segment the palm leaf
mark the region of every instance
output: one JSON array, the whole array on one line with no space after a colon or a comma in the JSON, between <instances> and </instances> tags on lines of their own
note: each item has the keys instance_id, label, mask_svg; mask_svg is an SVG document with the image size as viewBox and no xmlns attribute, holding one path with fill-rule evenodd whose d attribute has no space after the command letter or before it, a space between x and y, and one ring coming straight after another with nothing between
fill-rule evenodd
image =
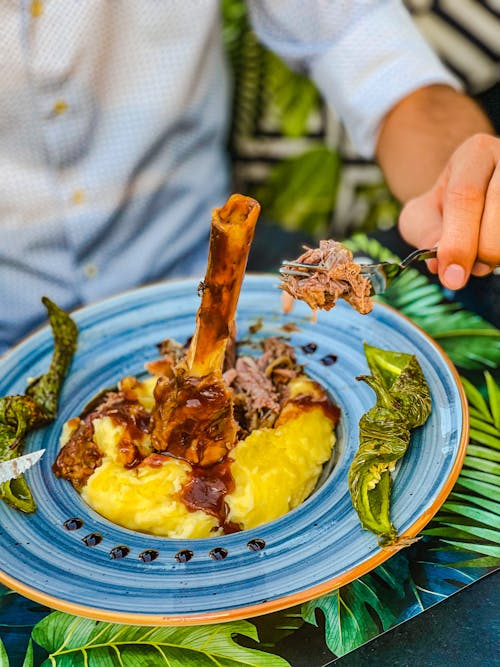
<instances>
[{"instance_id":1,"label":"palm leaf","mask_svg":"<svg viewBox=\"0 0 500 667\"><path fill-rule=\"evenodd\" d=\"M494 370L500 366L500 331L478 315L462 310L459 304L445 302L440 286L431 282L428 278L413 268L409 268L399 277L383 295L378 295L377 299L394 307L412 319L437 341L456 365L469 370L489 368ZM367 254L375 261L400 261L399 257L382 246L379 242L364 235L355 235L344 243L354 252ZM500 399L497 395L495 403L496 417L500 421Z\"/></svg>"},{"instance_id":2,"label":"palm leaf","mask_svg":"<svg viewBox=\"0 0 500 667\"><path fill-rule=\"evenodd\" d=\"M487 392L487 401L481 394L467 379L461 379L469 402L475 410L474 416L471 420L470 441L468 446L463 468L452 493L432 522L425 533L436 537L455 550L488 557L488 567L500 565L500 505L497 500L500 483L500 431L499 424L500 390L490 373L485 373ZM482 566L476 557L471 560L461 560L459 564L469 566Z\"/></svg>"},{"instance_id":3,"label":"palm leaf","mask_svg":"<svg viewBox=\"0 0 500 667\"><path fill-rule=\"evenodd\" d=\"M50 654L42 666L79 667L89 664L98 664L102 667L112 667L117 664L123 667L135 667L148 664L169 667L213 667L217 665L228 667L258 666L263 667L285 667L289 663L281 657L241 646L232 639L236 634L258 640L256 628L246 620L208 626L184 627L147 627L99 622L74 616L61 612L54 612L36 624L31 637Z\"/></svg>"},{"instance_id":4,"label":"palm leaf","mask_svg":"<svg viewBox=\"0 0 500 667\"><path fill-rule=\"evenodd\" d=\"M493 419L493 424L496 429L500 432L500 389L493 378L490 373L486 372L485 375L486 383L489 399L490 409L491 415Z\"/></svg>"}]
</instances>

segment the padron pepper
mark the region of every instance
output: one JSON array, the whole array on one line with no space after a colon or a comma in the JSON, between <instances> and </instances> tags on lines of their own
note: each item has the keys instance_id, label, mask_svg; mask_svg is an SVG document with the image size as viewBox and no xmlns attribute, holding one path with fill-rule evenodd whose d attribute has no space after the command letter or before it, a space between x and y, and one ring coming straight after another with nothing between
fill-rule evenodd
<instances>
[{"instance_id":1,"label":"padron pepper","mask_svg":"<svg viewBox=\"0 0 500 667\"><path fill-rule=\"evenodd\" d=\"M375 348L365 343L364 348L371 375L356 378L367 383L376 393L376 404L359 421L359 447L350 466L348 481L353 504L363 527L375 533L381 546L389 546L398 543L398 532L390 520L390 503L392 484L391 474L397 462L406 452L410 440L411 430L425 423L431 411L430 392L419 363L414 355Z\"/></svg>"},{"instance_id":2,"label":"padron pepper","mask_svg":"<svg viewBox=\"0 0 500 667\"><path fill-rule=\"evenodd\" d=\"M54 349L49 371L31 381L23 395L12 395L0 398L0 462L9 460L21 455L26 434L32 430L48 424L56 417L59 396L63 381L69 369L76 347L78 332L76 325L69 315L46 297L42 297L42 301L47 310L54 340ZM17 509L26 512L33 512L37 507L23 474L16 479L0 484L0 498Z\"/></svg>"}]
</instances>

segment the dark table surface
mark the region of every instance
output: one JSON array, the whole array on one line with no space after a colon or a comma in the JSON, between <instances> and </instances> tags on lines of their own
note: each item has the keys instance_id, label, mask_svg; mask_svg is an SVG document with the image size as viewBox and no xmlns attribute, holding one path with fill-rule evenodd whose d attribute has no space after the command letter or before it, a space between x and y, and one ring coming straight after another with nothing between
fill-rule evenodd
<instances>
[{"instance_id":1,"label":"dark table surface","mask_svg":"<svg viewBox=\"0 0 500 667\"><path fill-rule=\"evenodd\" d=\"M335 658L325 645L323 627L316 628L307 624L279 644L276 651L288 660L293 667L371 667L494 667L500 664L500 616L498 612L500 605L500 571L486 576L418 615L381 635L341 658Z\"/></svg>"}]
</instances>

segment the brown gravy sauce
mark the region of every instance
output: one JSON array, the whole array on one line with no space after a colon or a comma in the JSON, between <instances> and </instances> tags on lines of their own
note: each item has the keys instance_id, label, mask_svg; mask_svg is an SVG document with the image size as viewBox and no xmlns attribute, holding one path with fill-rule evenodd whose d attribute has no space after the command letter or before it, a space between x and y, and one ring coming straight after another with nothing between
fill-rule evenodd
<instances>
[{"instance_id":1,"label":"brown gravy sauce","mask_svg":"<svg viewBox=\"0 0 500 667\"><path fill-rule=\"evenodd\" d=\"M208 468L193 465L190 478L184 485L180 494L180 498L189 511L201 510L217 518L220 526L225 534L241 531L241 526L233 522L227 521L228 506L225 502L225 496L234 491L235 485L230 468L231 460L227 459Z\"/></svg>"},{"instance_id":2,"label":"brown gravy sauce","mask_svg":"<svg viewBox=\"0 0 500 667\"><path fill-rule=\"evenodd\" d=\"M109 416L114 423L124 427L124 432L119 444L120 457L124 467L129 469L141 465L156 468L162 466L167 455L184 459L172 452L168 454L155 452L144 457L134 442L150 431L151 425L150 415L137 400L132 391L122 391L109 395L95 410L79 420L79 424L68 442L59 454L53 468L55 474L69 479L78 488L82 487L93 472L101 464L102 458L93 440L93 419ZM242 530L241 525L227 520L228 507L224 497L234 491L235 483L231 473L231 459L227 456L224 460L207 467L192 465L189 478L180 491L179 497L190 512L201 510L215 517L225 535ZM287 420L290 419L290 405L294 412L300 413L319 406L336 427L340 417L340 410L330 399L322 387L320 395L300 394L287 401ZM196 406L199 410L207 400L214 400L209 391L206 395L201 391L199 395L200 406Z\"/></svg>"}]
</instances>

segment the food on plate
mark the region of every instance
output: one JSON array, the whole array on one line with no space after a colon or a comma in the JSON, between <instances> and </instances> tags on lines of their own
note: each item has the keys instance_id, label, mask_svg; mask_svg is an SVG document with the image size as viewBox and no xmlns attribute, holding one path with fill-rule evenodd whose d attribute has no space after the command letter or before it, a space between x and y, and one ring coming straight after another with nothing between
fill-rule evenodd
<instances>
[{"instance_id":1,"label":"food on plate","mask_svg":"<svg viewBox=\"0 0 500 667\"><path fill-rule=\"evenodd\" d=\"M65 426L61 440L62 447L54 467L56 474L70 480L91 507L110 520L131 529L169 537L204 537L247 529L275 519L301 503L313 490L325 462L330 458L335 440L334 429L340 414L319 385L305 376L296 361L293 349L287 342L276 338L266 338L262 343L261 355L237 357L234 366L224 372L224 381L233 400L237 435L236 441L229 454L209 467L193 464L184 459L155 451L152 444L152 411L155 403L154 388L159 376L151 375L143 379L128 377L119 382L118 391L109 391L87 415L70 420ZM163 345L165 357L147 365L152 372L177 362L171 355L185 352L182 346L167 340Z\"/></svg>"},{"instance_id":2,"label":"food on plate","mask_svg":"<svg viewBox=\"0 0 500 667\"><path fill-rule=\"evenodd\" d=\"M196 319L196 328L186 357L167 373L159 378L155 388L155 404L152 416L152 438L155 451L163 451L194 464L209 466L223 458L236 442L237 425L234 418L231 396L222 378L224 359L235 333L235 314L255 226L261 207L254 199L233 194L222 208L213 210L208 263L205 279L200 286L202 296Z\"/></svg>"},{"instance_id":3,"label":"food on plate","mask_svg":"<svg viewBox=\"0 0 500 667\"><path fill-rule=\"evenodd\" d=\"M61 439L62 448L53 466L54 474L69 480L91 507L108 519L131 529L168 537L205 537L244 530L272 520L300 504L315 488L324 463L331 458L339 412L322 387L307 377L296 359L293 348L284 338L272 337L261 340L259 354L237 354L235 312L259 206L254 200L234 194L223 207L213 212L208 265L205 280L200 284L201 304L197 312L195 334L187 345L168 339L160 345L161 358L147 364L148 378L125 377L116 390L105 392L83 415L67 421Z\"/></svg>"},{"instance_id":4,"label":"food on plate","mask_svg":"<svg viewBox=\"0 0 500 667\"><path fill-rule=\"evenodd\" d=\"M405 453L410 442L411 430L424 424L431 411L430 390L415 355L379 349L365 344L365 353L371 374L357 377L372 388L376 395L376 403L360 420L359 448L350 466L348 481L353 504L363 527L375 533L381 546L406 546L410 541L398 539L398 532L390 519L390 503L393 471L397 462Z\"/></svg>"},{"instance_id":5,"label":"food on plate","mask_svg":"<svg viewBox=\"0 0 500 667\"><path fill-rule=\"evenodd\" d=\"M50 367L46 373L30 381L24 395L12 395L0 398L0 462L14 459L22 454L25 436L31 431L46 425L56 418L59 396L62 384L70 366L76 347L78 332L77 328L71 317L48 298L43 296L42 301L47 310L54 340L54 348ZM18 510L29 513L36 510L36 503L22 473L17 478L9 480L0 484L0 498Z\"/></svg>"},{"instance_id":6,"label":"food on plate","mask_svg":"<svg viewBox=\"0 0 500 667\"><path fill-rule=\"evenodd\" d=\"M353 261L353 256L350 250L340 243L333 240L321 240L318 248L308 249L296 259L293 264L308 265L304 268L293 266L293 275L282 274L281 288L292 297L304 301L314 310L322 309L329 310L334 307L339 298L344 299L362 314L368 314L373 308L373 302L370 296L371 286L369 279L362 275L360 266ZM291 302L285 307L290 310ZM306 268L311 265L311 269Z\"/></svg>"}]
</instances>

